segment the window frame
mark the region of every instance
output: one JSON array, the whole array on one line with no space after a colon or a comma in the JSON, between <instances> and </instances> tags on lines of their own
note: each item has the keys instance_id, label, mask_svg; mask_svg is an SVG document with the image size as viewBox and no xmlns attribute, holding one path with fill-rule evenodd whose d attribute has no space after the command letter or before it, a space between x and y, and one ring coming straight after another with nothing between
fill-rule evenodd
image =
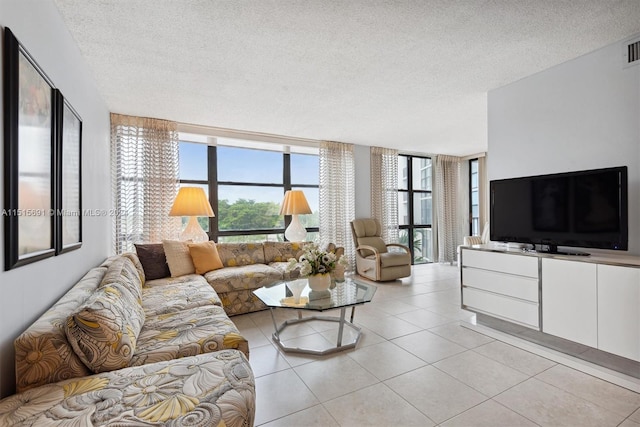
<instances>
[{"instance_id":1,"label":"window frame","mask_svg":"<svg viewBox=\"0 0 640 427\"><path fill-rule=\"evenodd\" d=\"M319 185L311 184L300 184L292 183L291 178L291 154L285 151L281 153L283 157L282 183L264 183L233 181L218 181L218 154L217 145L207 145L207 180L179 179L180 185L186 184L203 185L208 185L209 201L216 216L209 218L209 231L207 232L209 239L217 243L220 237L267 235L273 234L280 235L286 240L284 236L285 230L291 222L291 216L287 214L284 218L284 228L277 228L242 230L220 230L218 221L219 203L219 186L269 187L270 188L282 188L282 197L284 197L285 192L294 188L312 188L319 189ZM319 227L306 227L307 233L319 232ZM180 140L179 143L199 144L199 142ZM261 151L272 151L270 150L261 150L258 148L233 147L236 148L249 149ZM313 156L315 154L309 154L305 153L301 155Z\"/></svg>"},{"instance_id":2,"label":"window frame","mask_svg":"<svg viewBox=\"0 0 640 427\"><path fill-rule=\"evenodd\" d=\"M480 235L479 212L480 212L479 199L479 189L480 185L479 176L479 158L469 159L469 183L468 187L469 193L469 232L471 236L476 235ZM473 196L474 192L477 196L478 203L474 206L478 206L478 216L474 216L473 211L474 204L473 203ZM476 175L476 187L473 186L473 175ZM475 163L475 173L473 172L474 168ZM474 224L474 219L476 221Z\"/></svg>"},{"instance_id":3,"label":"window frame","mask_svg":"<svg viewBox=\"0 0 640 427\"><path fill-rule=\"evenodd\" d=\"M415 266L415 251L413 239L412 237L416 229L428 229L432 230L433 220L433 162L432 157L407 154L399 154L398 157L405 157L407 168L407 185L406 189L398 187L398 192L399 200L401 200L401 194L407 194L407 202L408 224L399 225L399 230L407 230L408 237L407 241L411 254L411 263ZM413 180L413 159L427 159L431 161L431 190L414 189ZM414 195L424 194L431 196L431 220L429 224L416 224L414 214ZM434 261L424 256L425 261L418 264L426 264ZM403 171L400 170L397 172L402 175ZM433 245L433 238L429 244Z\"/></svg>"}]
</instances>

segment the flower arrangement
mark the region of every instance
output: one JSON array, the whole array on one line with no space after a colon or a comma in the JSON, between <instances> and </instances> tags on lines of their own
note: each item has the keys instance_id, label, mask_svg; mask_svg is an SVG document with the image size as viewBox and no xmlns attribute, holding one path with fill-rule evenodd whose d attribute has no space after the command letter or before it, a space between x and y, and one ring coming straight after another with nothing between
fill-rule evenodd
<instances>
[{"instance_id":1,"label":"flower arrangement","mask_svg":"<svg viewBox=\"0 0 640 427\"><path fill-rule=\"evenodd\" d=\"M317 244L313 243L308 243L303 248L303 253L297 261L295 258L290 258L286 270L291 271L300 268L300 276L305 277L314 275L331 273L339 265L346 267L348 265L348 261L344 255L337 257L335 253L328 251L320 250Z\"/></svg>"}]
</instances>

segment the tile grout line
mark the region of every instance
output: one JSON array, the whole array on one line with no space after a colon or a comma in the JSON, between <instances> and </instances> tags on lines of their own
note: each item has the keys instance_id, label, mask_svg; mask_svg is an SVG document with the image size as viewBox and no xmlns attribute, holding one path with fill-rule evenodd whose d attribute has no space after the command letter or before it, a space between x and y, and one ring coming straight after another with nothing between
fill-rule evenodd
<instances>
[{"instance_id":1,"label":"tile grout line","mask_svg":"<svg viewBox=\"0 0 640 427\"><path fill-rule=\"evenodd\" d=\"M538 424L519 412L495 400L499 396L504 394L524 383L532 379L536 380L561 392L581 401L592 404L598 408L611 414L622 417L623 415L601 406L596 402L584 398L545 381L538 376L554 368L559 364L564 367L576 369L583 372L588 375L598 378L598 376L574 367L564 362L560 362L549 356L540 354L527 348L517 345L506 339L498 338L489 333L485 333L482 328L472 324L467 320L456 318L452 318L437 312L432 311L428 308L416 306L401 300L402 299L417 295L432 295L435 293L443 293L450 292L450 289L440 289L423 293L396 297L386 296L391 300L414 307L416 309L392 314L383 311L373 307L370 313L371 323L376 319L378 313L384 314L384 317L393 317L398 320L405 322L419 329L418 331L403 334L392 338L386 338L365 325L356 321L357 324L369 330L375 335L381 338L381 342L375 342L363 347L360 342L358 348L344 352L346 356L374 378L375 382L339 396L333 397L323 403L298 374L296 368L304 366L319 360L310 359L295 366L288 361L284 355L272 342L271 337L267 337L268 342L278 353L278 357L282 357L289 367L281 371L277 371L266 374L264 376L286 371L288 369L292 369L298 379L304 384L306 388L318 403L290 414L286 414L278 418L262 424L263 425L308 410L317 406L321 406L329 415L334 422L338 425L343 426L328 409L326 405L327 403L361 391L381 384L396 395L401 401L421 414L436 425L441 425L452 419L460 416L490 401L520 416L538 426ZM485 400L472 406L459 413L454 415L439 423L435 423L425 412L423 412L385 383L398 377L412 373L428 366L432 366L439 372L445 375L454 381L479 393ZM526 378L492 396L488 396L475 388L456 378L436 366L435 363L463 354L469 351L476 355L512 369L516 372L523 374ZM421 361L425 364L423 365L395 375L386 379L380 379L369 369L368 369L351 356L359 349L384 343L390 343ZM494 342L500 342L549 360L555 364L531 375L518 369L501 362L489 356L476 351L480 347ZM428 362L418 355L394 342L394 340L423 332L427 332L439 338L461 347L463 351L442 358L433 362ZM457 326L491 338L491 341L474 346L470 348L455 341L446 336L440 335L432 331L432 329L454 324L455 321ZM410 321L397 317L418 310L424 310L440 317L451 320L443 324L435 325L429 328L414 324ZM640 407L638 407L623 419L620 424L626 421L636 423L631 417ZM429 281L425 283L453 281L458 279L457 275L450 278L434 281ZM264 336L264 332L254 319L248 318ZM434 307L437 305L456 305L455 303L441 302L429 307ZM317 334L322 335L324 331L316 331L312 334ZM615 383L612 384L624 388L628 388ZM389 287L389 293L392 294L392 290ZM263 347L268 344L256 347L257 348ZM303 336L312 335L311 333ZM604 381L608 381L607 380L599 378ZM454 290L458 289L451 287Z\"/></svg>"},{"instance_id":2,"label":"tile grout line","mask_svg":"<svg viewBox=\"0 0 640 427\"><path fill-rule=\"evenodd\" d=\"M605 368L578 359L559 352L512 336L480 325L474 325L466 322L462 327L493 337L497 340L553 361L564 366L574 369L631 391L636 393L640 393L640 380L629 378L623 374L616 373Z\"/></svg>"}]
</instances>

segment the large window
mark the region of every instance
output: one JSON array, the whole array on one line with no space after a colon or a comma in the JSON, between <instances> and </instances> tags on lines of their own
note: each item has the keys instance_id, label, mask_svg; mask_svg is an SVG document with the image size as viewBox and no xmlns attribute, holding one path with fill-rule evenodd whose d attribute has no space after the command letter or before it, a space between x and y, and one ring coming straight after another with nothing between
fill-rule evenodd
<instances>
[{"instance_id":1,"label":"large window","mask_svg":"<svg viewBox=\"0 0 640 427\"><path fill-rule=\"evenodd\" d=\"M307 229L307 240L313 240L317 235L319 223L318 215L319 211L319 160L317 155L306 153L289 153L278 151L241 147L242 141L219 138L217 146L208 146L202 143L180 142L180 181L183 186L203 186L208 195L215 214L214 218L198 218L212 240L219 242L232 242L283 241L285 229L291 218L279 215L280 206L286 190L293 189L303 190L313 213L309 215L301 215L300 220ZM222 145L225 141L230 145Z\"/></svg>"},{"instance_id":2,"label":"large window","mask_svg":"<svg viewBox=\"0 0 640 427\"><path fill-rule=\"evenodd\" d=\"M413 263L417 264L431 262L433 258L432 251L432 164L431 158L406 155L400 155L398 171L398 216L400 232L400 243L407 245L411 250Z\"/></svg>"},{"instance_id":3,"label":"large window","mask_svg":"<svg viewBox=\"0 0 640 427\"><path fill-rule=\"evenodd\" d=\"M470 197L469 201L470 211L470 235L480 235L479 214L479 164L478 159L469 160L469 168L470 172L469 177L469 193Z\"/></svg>"}]
</instances>

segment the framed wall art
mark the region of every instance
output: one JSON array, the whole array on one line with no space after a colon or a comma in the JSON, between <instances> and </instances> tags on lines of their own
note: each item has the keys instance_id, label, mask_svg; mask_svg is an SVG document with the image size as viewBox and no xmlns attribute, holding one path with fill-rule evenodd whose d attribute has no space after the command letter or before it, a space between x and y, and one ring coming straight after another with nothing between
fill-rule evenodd
<instances>
[{"instance_id":1,"label":"framed wall art","mask_svg":"<svg viewBox=\"0 0 640 427\"><path fill-rule=\"evenodd\" d=\"M5 27L4 66L4 115L5 131L4 174L5 196L3 213L5 229L5 270L55 255L54 222L55 163L55 112L54 87L51 81L9 29Z\"/></svg>"},{"instance_id":2,"label":"framed wall art","mask_svg":"<svg viewBox=\"0 0 640 427\"><path fill-rule=\"evenodd\" d=\"M56 255L80 248L82 244L82 217L81 194L81 156L82 134L82 121L80 117L59 90L55 90L56 98L57 127L56 164L57 178L56 187L56 209Z\"/></svg>"}]
</instances>

